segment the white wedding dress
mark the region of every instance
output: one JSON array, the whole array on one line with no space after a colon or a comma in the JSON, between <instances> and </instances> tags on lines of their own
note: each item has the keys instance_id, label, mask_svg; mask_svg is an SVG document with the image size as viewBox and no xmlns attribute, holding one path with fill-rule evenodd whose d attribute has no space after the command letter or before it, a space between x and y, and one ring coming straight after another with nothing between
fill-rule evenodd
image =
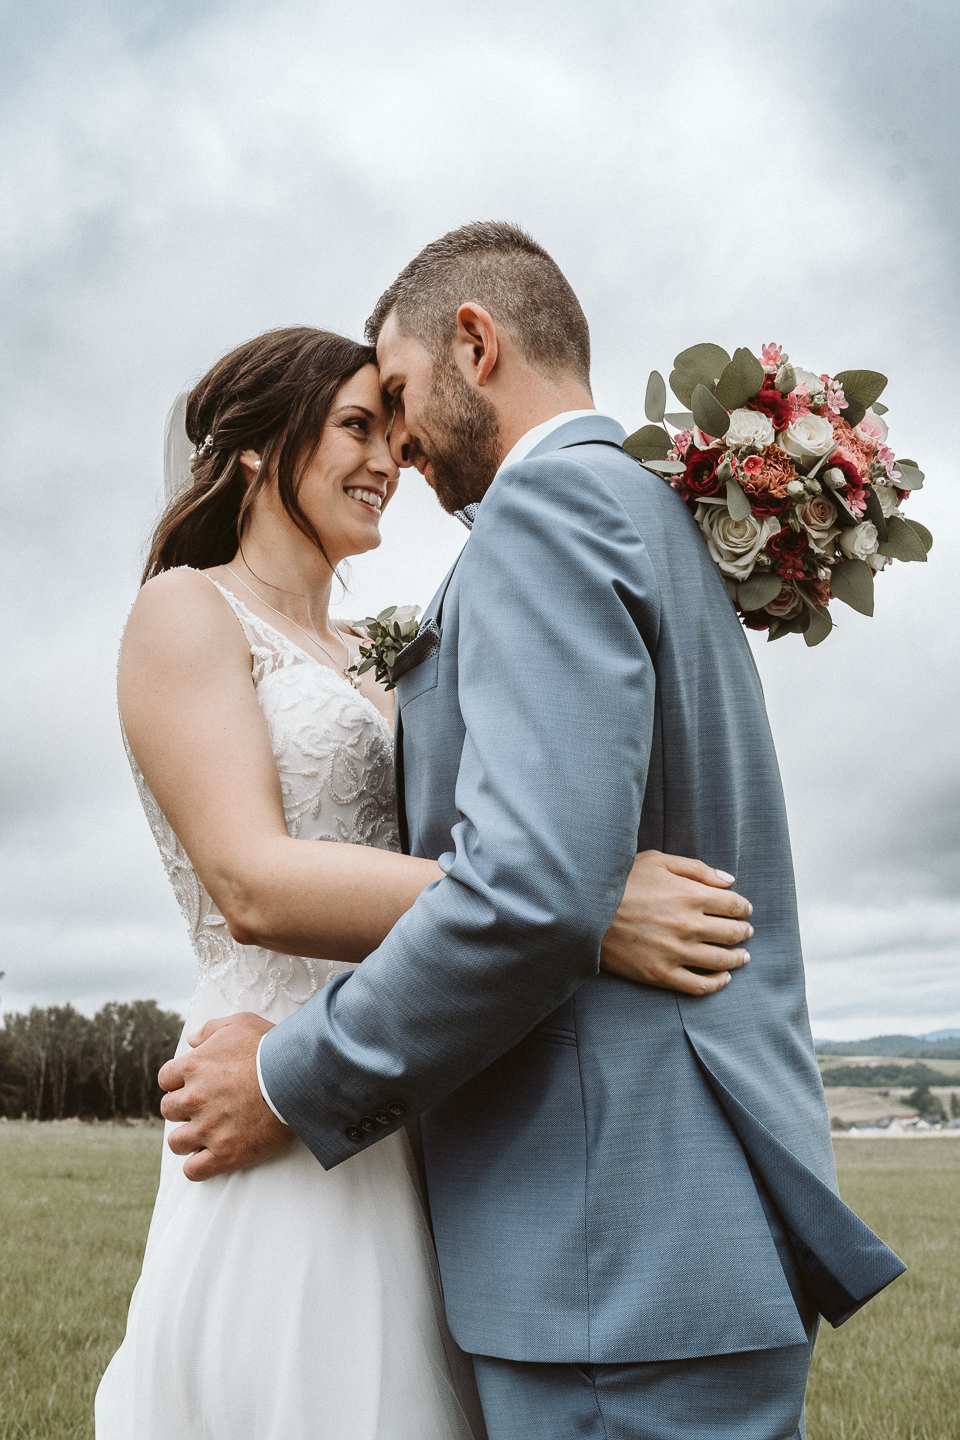
<instances>
[{"instance_id":1,"label":"white wedding dress","mask_svg":"<svg viewBox=\"0 0 960 1440\"><path fill-rule=\"evenodd\" d=\"M139 1281L132 1297L125 1339L105 1373L96 1398L96 1440L474 1440L484 1434L469 1361L456 1349L444 1322L436 1262L408 1137L401 1130L326 1173L302 1143L256 1167L200 1183L184 1179L181 1160L164 1145L159 1189ZM280 775L288 830L292 836L398 848L390 729L374 706L333 669L321 665L218 585L243 627L252 652L254 681ZM201 973L183 1035L216 1017L248 1009L279 1023L349 965L282 955L236 943L130 756L138 791L191 934Z\"/></svg>"}]
</instances>

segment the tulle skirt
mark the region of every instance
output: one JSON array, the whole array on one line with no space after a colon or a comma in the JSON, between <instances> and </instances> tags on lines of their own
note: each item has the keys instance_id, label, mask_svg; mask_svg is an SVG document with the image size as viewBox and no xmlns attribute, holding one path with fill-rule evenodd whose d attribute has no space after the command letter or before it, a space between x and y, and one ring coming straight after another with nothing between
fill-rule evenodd
<instances>
[{"instance_id":1,"label":"tulle skirt","mask_svg":"<svg viewBox=\"0 0 960 1440\"><path fill-rule=\"evenodd\" d=\"M132 1299L125 1339L104 1375L96 1399L96 1440L476 1440L484 1435L470 1362L453 1343L444 1320L436 1262L408 1137L399 1131L326 1173L302 1143L256 1167L201 1183L185 1180L181 1160L164 1146L160 1185L140 1278Z\"/></svg>"}]
</instances>

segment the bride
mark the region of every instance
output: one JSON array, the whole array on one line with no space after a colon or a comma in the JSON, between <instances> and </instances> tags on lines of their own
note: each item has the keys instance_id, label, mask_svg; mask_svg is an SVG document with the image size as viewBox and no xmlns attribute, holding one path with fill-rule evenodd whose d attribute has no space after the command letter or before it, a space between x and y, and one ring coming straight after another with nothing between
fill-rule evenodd
<instances>
[{"instance_id":1,"label":"bride","mask_svg":"<svg viewBox=\"0 0 960 1440\"><path fill-rule=\"evenodd\" d=\"M184 430L195 449L185 487L168 497L124 638L119 671L119 699L125 742L143 806L190 931L200 973L180 1047L211 1018L248 1010L276 1023L373 950L426 887L443 877L436 863L399 854L392 760L392 698L370 676L353 677L361 637L327 613L338 563L379 545L379 518L399 483L373 349L326 332L301 327L268 333L222 358L189 395ZM299 1140L253 1169L194 1184L165 1146L158 1196L124 1342L105 1372L96 1400L97 1440L465 1440L484 1434L470 1366L447 1332L411 1126L326 1173ZM701 994L721 986L745 954L715 947L738 942L749 928L710 914L729 879L698 864L649 853L639 859L603 952L603 965L633 979ZM183 436L175 414L167 458Z\"/></svg>"}]
</instances>

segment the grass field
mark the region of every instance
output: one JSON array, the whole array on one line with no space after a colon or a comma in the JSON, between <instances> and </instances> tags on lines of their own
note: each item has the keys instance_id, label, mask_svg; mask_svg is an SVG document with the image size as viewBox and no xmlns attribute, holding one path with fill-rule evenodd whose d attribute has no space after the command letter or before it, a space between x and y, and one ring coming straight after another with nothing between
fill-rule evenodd
<instances>
[{"instance_id":1,"label":"grass field","mask_svg":"<svg viewBox=\"0 0 960 1440\"><path fill-rule=\"evenodd\" d=\"M137 1275L156 1184L161 1138L160 1125L140 1128L67 1124L0 1124L0 1440L92 1440L92 1400L100 1374L121 1339L127 1302ZM920 1140L836 1140L843 1198L909 1263L909 1272L837 1332L822 1327L807 1400L808 1440L960 1440L960 1139L928 1138Z\"/></svg>"}]
</instances>

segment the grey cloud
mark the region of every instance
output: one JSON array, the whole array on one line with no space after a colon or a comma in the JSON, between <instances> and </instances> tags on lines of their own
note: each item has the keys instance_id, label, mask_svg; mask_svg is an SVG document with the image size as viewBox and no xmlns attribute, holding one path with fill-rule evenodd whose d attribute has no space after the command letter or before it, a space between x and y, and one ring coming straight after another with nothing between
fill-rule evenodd
<instances>
[{"instance_id":1,"label":"grey cloud","mask_svg":"<svg viewBox=\"0 0 960 1440\"><path fill-rule=\"evenodd\" d=\"M4 582L9 685L3 697L4 1002L181 994L189 966L182 929L124 766L112 695L116 650L160 490L160 435L171 396L229 346L274 324L316 322L358 335L374 299L419 246L448 227L483 214L519 218L554 251L583 299L593 329L598 404L637 424L647 370L704 337L731 345L781 339L803 363L887 368L894 443L924 462L929 481L910 509L936 532L930 564L882 576L874 622L845 611L824 647L756 644L791 812L814 1015L849 1027L865 1014L864 977L883 971L883 1006L925 1016L925 1030L960 1021L960 989L942 960L951 944L923 919L923 905L959 917L956 817L960 759L947 719L958 712L957 605L949 556L958 518L948 417L956 392L956 88L957 7L812 2L792 9L686 0L669 7L503 0L466 10L433 0L407 6L218 0L72 6L47 1L7 18L4 183L19 205L0 236L9 281L0 292L5 327ZM410 476L384 522L384 549L355 563L345 615L429 596L464 536ZM892 914L893 948L870 925L878 912ZM484 105L464 99L482 74ZM842 945L830 938L844 912Z\"/></svg>"}]
</instances>

